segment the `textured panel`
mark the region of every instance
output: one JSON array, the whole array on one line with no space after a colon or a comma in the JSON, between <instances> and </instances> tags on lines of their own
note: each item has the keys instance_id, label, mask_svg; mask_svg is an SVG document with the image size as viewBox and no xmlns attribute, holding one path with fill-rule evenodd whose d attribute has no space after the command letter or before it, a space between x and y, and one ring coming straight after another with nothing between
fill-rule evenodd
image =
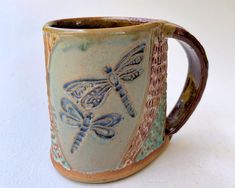
<instances>
[{"instance_id":1,"label":"textured panel","mask_svg":"<svg viewBox=\"0 0 235 188\"><path fill-rule=\"evenodd\" d=\"M147 99L143 110L144 114L143 118L139 127L128 150L124 156L122 162L121 168L133 163L144 143L147 138L157 114L156 112L160 102L160 100L164 93L166 88L165 87L167 72L167 40L164 38L163 33L160 32L159 28L157 28L153 35L154 36L153 45L152 55L151 70L150 80L149 85Z\"/></svg>"},{"instance_id":2,"label":"textured panel","mask_svg":"<svg viewBox=\"0 0 235 188\"><path fill-rule=\"evenodd\" d=\"M136 158L136 162L143 159L160 146L164 141L165 122L166 118L166 95L162 95L164 96L161 99L160 104L157 110L157 114L150 131L148 137L142 147L139 153Z\"/></svg>"},{"instance_id":3,"label":"textured panel","mask_svg":"<svg viewBox=\"0 0 235 188\"><path fill-rule=\"evenodd\" d=\"M56 44L59 39L59 36L54 34L52 34L44 33L44 37L45 53L46 70L47 74L46 73L47 79L46 77L47 82L47 86L48 102L49 113L51 126L50 125L51 133L51 154L54 160L61 165L66 169L69 170L71 169L69 165L65 159L58 143L57 134L57 128L56 121L57 117L55 113L54 109L51 104L49 90L49 83L48 78L50 55L52 50Z\"/></svg>"},{"instance_id":4,"label":"textured panel","mask_svg":"<svg viewBox=\"0 0 235 188\"><path fill-rule=\"evenodd\" d=\"M71 169L69 165L66 161L60 148L58 144L58 139L57 141L56 135L57 129L55 120L56 118L56 116L52 107L51 106L50 104L49 106L50 117L51 127L51 148L52 156L54 160L65 168L65 169L69 170Z\"/></svg>"}]
</instances>

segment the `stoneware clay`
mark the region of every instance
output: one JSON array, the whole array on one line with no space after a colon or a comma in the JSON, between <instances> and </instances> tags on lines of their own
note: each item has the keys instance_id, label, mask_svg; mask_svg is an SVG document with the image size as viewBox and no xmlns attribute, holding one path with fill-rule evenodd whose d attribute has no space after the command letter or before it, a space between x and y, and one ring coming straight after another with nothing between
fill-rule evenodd
<instances>
[{"instance_id":1,"label":"stoneware clay","mask_svg":"<svg viewBox=\"0 0 235 188\"><path fill-rule=\"evenodd\" d=\"M164 151L168 144L172 135L178 131L191 115L200 100L206 84L208 69L208 63L204 49L194 36L181 27L166 21L137 18L91 17L85 18L64 19L49 22L43 28L45 48L47 85L51 126L51 159L54 166L60 173L69 178L83 182L96 183L108 182L120 179L135 173L146 166ZM182 93L177 103L167 118L166 115L167 43L167 38L173 38L179 41L187 54L189 65L187 79Z\"/></svg>"}]
</instances>

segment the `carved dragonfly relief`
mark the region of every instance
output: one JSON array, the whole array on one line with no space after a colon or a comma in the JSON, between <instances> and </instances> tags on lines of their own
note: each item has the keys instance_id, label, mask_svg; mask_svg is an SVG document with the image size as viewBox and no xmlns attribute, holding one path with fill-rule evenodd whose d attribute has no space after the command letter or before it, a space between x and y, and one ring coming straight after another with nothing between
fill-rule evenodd
<instances>
[{"instance_id":1,"label":"carved dragonfly relief","mask_svg":"<svg viewBox=\"0 0 235 188\"><path fill-rule=\"evenodd\" d=\"M74 141L71 148L71 153L75 153L73 152L78 149L82 142L84 138L87 134L89 130L92 130L99 137L105 139L112 139L115 135L115 130L112 128L114 127L122 120L121 115L120 115L116 113L111 113L103 115L95 119L94 118L94 114L90 112L84 114L79 110L77 106L68 99L66 98L62 98L61 101L61 106L63 110L60 114L61 121L65 123L65 124L75 128L79 129L74 139Z\"/></svg>"},{"instance_id":2,"label":"carved dragonfly relief","mask_svg":"<svg viewBox=\"0 0 235 188\"><path fill-rule=\"evenodd\" d=\"M146 45L145 43L141 43L133 49L126 54L118 63L114 68L107 66L104 67L104 71L107 77L103 79L85 79L72 81L65 84L64 87L65 91L69 93L72 97L76 99L78 103L80 102L82 107L86 109L90 109L99 107L106 99L109 92L113 89L118 93L120 97L123 104L127 110L128 114L132 117L135 117L136 113L134 108L129 98L127 90L123 86L122 81L126 82L130 82L136 79L142 74L144 70L141 65L143 61L144 54L144 50Z\"/></svg>"}]
</instances>

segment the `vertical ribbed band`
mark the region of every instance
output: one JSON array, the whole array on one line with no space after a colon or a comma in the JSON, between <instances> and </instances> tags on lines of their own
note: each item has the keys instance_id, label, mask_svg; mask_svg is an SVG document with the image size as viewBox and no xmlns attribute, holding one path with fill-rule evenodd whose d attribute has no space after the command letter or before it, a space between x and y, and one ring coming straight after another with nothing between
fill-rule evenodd
<instances>
[{"instance_id":1,"label":"vertical ribbed band","mask_svg":"<svg viewBox=\"0 0 235 188\"><path fill-rule=\"evenodd\" d=\"M122 168L131 164L135 162L135 159L141 148L148 136L148 134L156 117L156 111L162 97L166 88L165 86L167 75L167 40L162 33L160 28L156 28L156 29L153 33L153 40L151 58L150 78L147 97L146 96L146 101L143 112L144 113L143 118L138 129L137 130L129 147L122 160L121 167Z\"/></svg>"}]
</instances>

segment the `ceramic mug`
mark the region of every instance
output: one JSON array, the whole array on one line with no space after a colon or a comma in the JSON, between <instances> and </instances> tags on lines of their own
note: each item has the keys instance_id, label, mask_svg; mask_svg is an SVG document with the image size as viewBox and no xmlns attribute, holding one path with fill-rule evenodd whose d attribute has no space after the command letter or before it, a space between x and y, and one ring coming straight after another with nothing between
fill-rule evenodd
<instances>
[{"instance_id":1,"label":"ceramic mug","mask_svg":"<svg viewBox=\"0 0 235 188\"><path fill-rule=\"evenodd\" d=\"M138 18L97 17L85 18L64 19L49 22L43 27L46 62L47 87L49 102L49 109L51 125L51 159L54 166L60 173L69 178L83 182L97 183L113 181L130 175L142 169L152 161L166 148L172 135L180 129L193 112L200 100L206 84L208 69L208 62L204 49L194 36L181 27L166 21ZM175 107L167 117L166 112L167 44L167 38L173 38L179 41L187 55L189 64L186 82L182 93Z\"/></svg>"}]
</instances>

